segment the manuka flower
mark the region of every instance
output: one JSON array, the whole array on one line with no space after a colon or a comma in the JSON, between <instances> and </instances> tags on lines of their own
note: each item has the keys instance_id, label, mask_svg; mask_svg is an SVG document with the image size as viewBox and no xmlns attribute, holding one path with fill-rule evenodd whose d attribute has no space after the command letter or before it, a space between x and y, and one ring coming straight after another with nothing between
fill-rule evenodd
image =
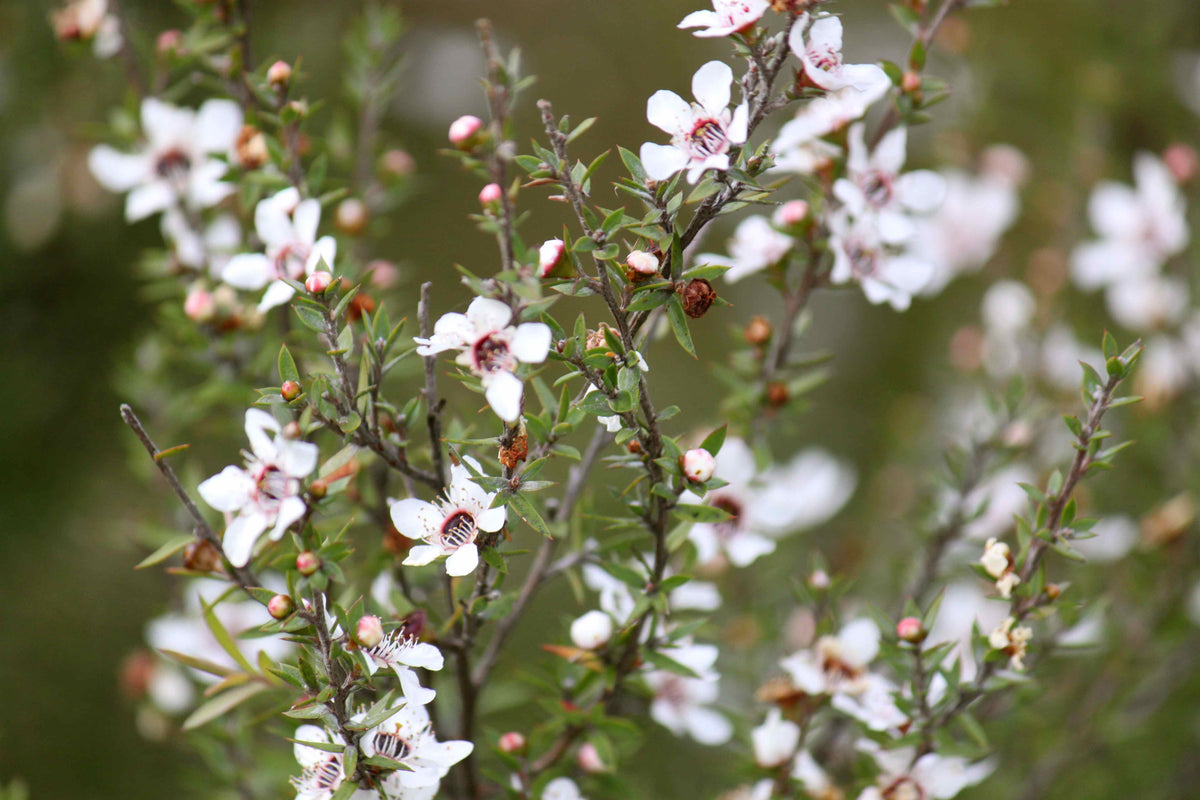
<instances>
[{"instance_id":1,"label":"manuka flower","mask_svg":"<svg viewBox=\"0 0 1200 800\"><path fill-rule=\"evenodd\" d=\"M794 118L783 125L770 146L771 152L775 159L774 169L810 175L841 153L841 149L823 138L862 118L870 106L883 97L892 86L884 71L879 70L869 83L860 88L849 86L813 99L798 110Z\"/></svg>"},{"instance_id":2,"label":"manuka flower","mask_svg":"<svg viewBox=\"0 0 1200 800\"><path fill-rule=\"evenodd\" d=\"M732 726L724 716L706 706L717 700L719 675L713 667L718 654L716 646L686 643L669 649L666 654L696 673L700 677L688 677L664 670L656 670L646 673L645 680L655 695L649 710L653 719L677 735L687 734L701 744L720 745L728 741L733 732Z\"/></svg>"},{"instance_id":3,"label":"manuka flower","mask_svg":"<svg viewBox=\"0 0 1200 800\"><path fill-rule=\"evenodd\" d=\"M252 452L244 453L247 465L243 468L231 465L200 484L198 490L203 499L216 510L235 515L226 528L223 543L225 554L235 566L243 566L249 561L256 542L263 533L270 530L270 539L277 542L289 527L304 515L307 506L300 496L301 480L315 470L319 453L316 444L290 439L282 434L280 424L268 413L259 409L248 409L245 419L245 428ZM268 431L275 434L273 439L268 436Z\"/></svg>"},{"instance_id":4,"label":"manuka flower","mask_svg":"<svg viewBox=\"0 0 1200 800\"><path fill-rule=\"evenodd\" d=\"M867 667L879 651L880 632L875 623L867 618L858 618L844 625L837 636L822 636L812 649L802 650L782 660L781 665L789 675L795 688L810 696L829 694L859 694L867 688Z\"/></svg>"},{"instance_id":5,"label":"manuka flower","mask_svg":"<svg viewBox=\"0 0 1200 800\"><path fill-rule=\"evenodd\" d=\"M405 697L409 702L425 706L437 696L435 691L421 686L414 668L422 668L435 671L442 669L444 660L440 650L433 645L417 641L416 637L408 634L401 628L386 635L377 644L362 649L369 673L373 674L381 667L394 669Z\"/></svg>"},{"instance_id":6,"label":"manuka flower","mask_svg":"<svg viewBox=\"0 0 1200 800\"><path fill-rule=\"evenodd\" d=\"M767 768L777 767L793 757L800 740L800 727L793 722L783 719L779 708L774 707L769 710L766 721L761 725L753 729L751 735L755 761L760 767Z\"/></svg>"},{"instance_id":7,"label":"manuka flower","mask_svg":"<svg viewBox=\"0 0 1200 800\"><path fill-rule=\"evenodd\" d=\"M380 756L399 762L405 769L398 769L389 776L402 790L436 788L452 766L464 759L473 751L473 743L466 741L438 741L432 729L430 717L424 706L405 701L401 709L379 725L364 732L359 744L364 758Z\"/></svg>"},{"instance_id":8,"label":"manuka flower","mask_svg":"<svg viewBox=\"0 0 1200 800\"><path fill-rule=\"evenodd\" d=\"M51 20L56 34L60 40L68 41L72 40L91 41L94 55L99 58L108 58L116 54L122 46L124 41L121 34L119 20L109 9L108 0L73 0L63 8L51 13Z\"/></svg>"},{"instance_id":9,"label":"manuka flower","mask_svg":"<svg viewBox=\"0 0 1200 800\"><path fill-rule=\"evenodd\" d=\"M324 262L325 268L332 271L337 242L330 236L316 237L321 215L320 202L315 199L302 200L296 188L288 188L258 202L255 211L255 229L265 248L265 253L242 253L231 258L222 271L222 281L237 288L252 291L268 287L259 304L259 311L265 311L289 301L294 294L293 288L284 282L283 278L299 281L310 275Z\"/></svg>"},{"instance_id":10,"label":"manuka flower","mask_svg":"<svg viewBox=\"0 0 1200 800\"><path fill-rule=\"evenodd\" d=\"M134 222L182 203L189 209L196 210L216 205L234 192L235 186L221 181L227 170L226 162L212 156L230 154L242 125L242 111L232 100L209 99L197 111L176 107L150 96L141 104L141 123L146 142L138 152L124 153L106 145L98 145L89 153L88 164L93 175L105 188L115 192L128 192L125 209L126 220Z\"/></svg>"},{"instance_id":11,"label":"manuka flower","mask_svg":"<svg viewBox=\"0 0 1200 800\"><path fill-rule=\"evenodd\" d=\"M702 10L690 13L676 26L681 29L698 28L692 34L698 37L720 37L746 31L756 23L770 6L769 0L712 0L713 10Z\"/></svg>"},{"instance_id":12,"label":"manuka flower","mask_svg":"<svg viewBox=\"0 0 1200 800\"><path fill-rule=\"evenodd\" d=\"M724 278L731 283L779 263L794 247L795 239L775 229L764 216L750 216L739 222L732 238L728 242L729 256L717 254L703 254L699 256L699 261L720 265L729 265L730 269L724 273Z\"/></svg>"},{"instance_id":13,"label":"manuka flower","mask_svg":"<svg viewBox=\"0 0 1200 800\"><path fill-rule=\"evenodd\" d=\"M641 146L640 157L647 174L654 180L665 180L686 167L688 182L695 183L703 172L709 169L726 170L730 164L728 152L733 145L742 145L747 139L748 109L744 101L730 113L729 107L733 74L731 68L722 62L712 61L702 66L693 76L692 91L697 102L689 104L673 91L661 90L650 97L647 104L647 118L650 123L672 136L671 145L661 145L648 142Z\"/></svg>"},{"instance_id":14,"label":"manuka flower","mask_svg":"<svg viewBox=\"0 0 1200 800\"><path fill-rule=\"evenodd\" d=\"M879 225L868 215L853 217L844 208L829 218L830 248L835 256L830 278L836 285L854 280L860 284L868 301L874 304L887 302L898 311L906 310L911 304L912 296L920 291L933 275L933 269L931 265L913 256L896 252L882 237Z\"/></svg>"},{"instance_id":15,"label":"manuka flower","mask_svg":"<svg viewBox=\"0 0 1200 800\"><path fill-rule=\"evenodd\" d=\"M858 749L872 756L880 770L875 786L869 787L860 794L858 800L899 800L904 797L919 800L950 800L967 787L981 782L991 774L995 767L993 761L969 762L965 758L928 753L917 759L915 748L899 748L885 751L878 743L863 739L858 745Z\"/></svg>"},{"instance_id":16,"label":"manuka flower","mask_svg":"<svg viewBox=\"0 0 1200 800\"><path fill-rule=\"evenodd\" d=\"M461 350L457 362L481 378L488 404L503 421L513 423L520 417L523 385L515 373L520 363L535 364L542 363L548 354L552 336L548 326L538 321L511 326L513 313L509 306L497 300L479 297L472 301L465 314L449 313L442 316L435 325L433 335L427 339L416 338L418 355L429 356L448 350Z\"/></svg>"},{"instance_id":17,"label":"manuka flower","mask_svg":"<svg viewBox=\"0 0 1200 800\"><path fill-rule=\"evenodd\" d=\"M814 21L805 33L802 17L792 28L789 38L789 47L802 63L805 77L818 88L834 91L849 87L861 90L868 88L877 83L883 70L875 64L852 65L843 63L842 50L843 30L841 20L835 16L821 16Z\"/></svg>"},{"instance_id":18,"label":"manuka flower","mask_svg":"<svg viewBox=\"0 0 1200 800\"><path fill-rule=\"evenodd\" d=\"M412 547L403 563L407 565L426 565L441 556L447 556L446 573L452 576L468 575L476 568L479 556L476 540L479 531L494 532L502 528L506 519L505 507L491 508L496 493L488 493L472 480L468 469L460 464L451 467L451 480L445 497L436 504L412 498L392 502L390 511L393 524L406 537L426 542Z\"/></svg>"}]
</instances>

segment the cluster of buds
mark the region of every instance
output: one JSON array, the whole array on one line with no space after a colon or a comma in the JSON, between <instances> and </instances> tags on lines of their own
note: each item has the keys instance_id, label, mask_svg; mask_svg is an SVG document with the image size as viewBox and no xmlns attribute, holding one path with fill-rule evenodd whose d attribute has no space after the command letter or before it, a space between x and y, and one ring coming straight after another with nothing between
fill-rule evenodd
<instances>
[{"instance_id":1,"label":"cluster of buds","mask_svg":"<svg viewBox=\"0 0 1200 800\"><path fill-rule=\"evenodd\" d=\"M1004 599L1008 599L1016 585L1020 583L1020 578L1014 570L1014 562L1008 545L993 538L986 541L984 553L980 560L981 565L990 577L995 580L996 588Z\"/></svg>"},{"instance_id":2,"label":"cluster of buds","mask_svg":"<svg viewBox=\"0 0 1200 800\"><path fill-rule=\"evenodd\" d=\"M1009 666L1013 669L1024 670L1024 658L1027 652L1028 644L1032 637L1032 629L1027 626L1017 626L1015 618L1010 616L988 635L988 644L992 649L1006 653L1010 658Z\"/></svg>"}]
</instances>

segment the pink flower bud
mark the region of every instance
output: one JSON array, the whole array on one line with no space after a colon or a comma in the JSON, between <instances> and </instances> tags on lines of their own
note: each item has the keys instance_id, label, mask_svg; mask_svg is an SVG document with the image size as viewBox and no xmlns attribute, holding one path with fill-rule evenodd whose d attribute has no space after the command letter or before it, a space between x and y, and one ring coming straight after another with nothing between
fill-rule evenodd
<instances>
[{"instance_id":1,"label":"pink flower bud","mask_svg":"<svg viewBox=\"0 0 1200 800\"><path fill-rule=\"evenodd\" d=\"M274 619L281 620L286 618L292 614L294 610L294 604L290 596L282 594L277 594L268 601L267 609L269 613Z\"/></svg>"},{"instance_id":2,"label":"pink flower bud","mask_svg":"<svg viewBox=\"0 0 1200 800\"><path fill-rule=\"evenodd\" d=\"M896 626L896 634L899 639L910 642L918 642L924 635L921 622L917 617L905 617L898 622Z\"/></svg>"},{"instance_id":3,"label":"pink flower bud","mask_svg":"<svg viewBox=\"0 0 1200 800\"><path fill-rule=\"evenodd\" d=\"M399 271L395 264L389 261L381 259L376 259L368 263L367 268L370 274L370 283L378 289L389 289L396 285L399 277Z\"/></svg>"},{"instance_id":4,"label":"pink flower bud","mask_svg":"<svg viewBox=\"0 0 1200 800\"><path fill-rule=\"evenodd\" d=\"M292 76L292 69L290 65L281 60L272 64L267 73L267 83L276 88L280 88L286 86L289 82Z\"/></svg>"},{"instance_id":5,"label":"pink flower bud","mask_svg":"<svg viewBox=\"0 0 1200 800\"><path fill-rule=\"evenodd\" d=\"M308 277L305 282L305 287L308 292L312 294L320 294L327 290L333 281L333 276L327 271L320 270L315 272Z\"/></svg>"},{"instance_id":6,"label":"pink flower bud","mask_svg":"<svg viewBox=\"0 0 1200 800\"><path fill-rule=\"evenodd\" d=\"M484 186L480 192L478 198L481 205L488 206L499 202L502 195L502 188L497 184L491 183Z\"/></svg>"},{"instance_id":7,"label":"pink flower bud","mask_svg":"<svg viewBox=\"0 0 1200 800\"><path fill-rule=\"evenodd\" d=\"M810 210L808 203L802 200L792 200L779 207L774 215L774 220L777 225L785 228L800 225L808 218Z\"/></svg>"},{"instance_id":8,"label":"pink flower bud","mask_svg":"<svg viewBox=\"0 0 1200 800\"><path fill-rule=\"evenodd\" d=\"M365 230L369 217L368 207L361 199L351 197L343 200L339 203L335 211L334 224L340 231L348 235L359 235Z\"/></svg>"},{"instance_id":9,"label":"pink flower bud","mask_svg":"<svg viewBox=\"0 0 1200 800\"><path fill-rule=\"evenodd\" d=\"M404 177L410 175L415 169L415 162L412 156L406 151L398 149L390 149L381 156L380 167L385 174L392 177Z\"/></svg>"},{"instance_id":10,"label":"pink flower bud","mask_svg":"<svg viewBox=\"0 0 1200 800\"><path fill-rule=\"evenodd\" d=\"M471 115L465 115L455 120L450 126L448 133L449 141L457 148L466 150L471 148L483 126L483 122L478 117Z\"/></svg>"},{"instance_id":11,"label":"pink flower bud","mask_svg":"<svg viewBox=\"0 0 1200 800\"><path fill-rule=\"evenodd\" d=\"M213 295L205 289L195 288L187 294L184 304L185 315L190 319L196 322L208 322L215 316L216 304Z\"/></svg>"},{"instance_id":12,"label":"pink flower bud","mask_svg":"<svg viewBox=\"0 0 1200 800\"><path fill-rule=\"evenodd\" d=\"M613 625L611 617L603 611L594 610L586 613L573 622L570 629L570 637L575 646L587 650L592 650L600 647L608 641L613 631Z\"/></svg>"},{"instance_id":13,"label":"pink flower bud","mask_svg":"<svg viewBox=\"0 0 1200 800\"><path fill-rule=\"evenodd\" d=\"M585 772L594 774L605 772L607 768L601 759L597 749L591 742L586 742L578 749L576 757L579 767Z\"/></svg>"},{"instance_id":14,"label":"pink flower bud","mask_svg":"<svg viewBox=\"0 0 1200 800\"><path fill-rule=\"evenodd\" d=\"M657 273L659 269L659 260L652 254L644 251L636 250L630 253L625 261L628 268L638 275L643 276L651 276Z\"/></svg>"},{"instance_id":15,"label":"pink flower bud","mask_svg":"<svg viewBox=\"0 0 1200 800\"><path fill-rule=\"evenodd\" d=\"M173 55L178 53L182 42L182 35L180 31L175 29L170 29L164 31L159 34L156 40L156 52L161 57Z\"/></svg>"},{"instance_id":16,"label":"pink flower bud","mask_svg":"<svg viewBox=\"0 0 1200 800\"><path fill-rule=\"evenodd\" d=\"M689 450L680 457L680 464L685 476L694 481L703 483L712 478L715 465L715 457L706 450L698 448Z\"/></svg>"},{"instance_id":17,"label":"pink flower bud","mask_svg":"<svg viewBox=\"0 0 1200 800\"><path fill-rule=\"evenodd\" d=\"M525 738L521 733L514 731L509 731L500 736L498 742L498 747L501 752L512 754L522 752L525 748L527 743Z\"/></svg>"},{"instance_id":18,"label":"pink flower bud","mask_svg":"<svg viewBox=\"0 0 1200 800\"><path fill-rule=\"evenodd\" d=\"M296 567L299 572L306 576L310 576L318 571L322 564L321 559L314 553L310 551L303 551L297 555L296 562Z\"/></svg>"},{"instance_id":19,"label":"pink flower bud","mask_svg":"<svg viewBox=\"0 0 1200 800\"><path fill-rule=\"evenodd\" d=\"M538 277L544 278L548 276L561 261L565 252L565 243L560 239L551 239L544 242L539 249Z\"/></svg>"},{"instance_id":20,"label":"pink flower bud","mask_svg":"<svg viewBox=\"0 0 1200 800\"><path fill-rule=\"evenodd\" d=\"M830 576L823 570L817 569L809 576L809 583L812 588L821 591L828 589L831 584Z\"/></svg>"},{"instance_id":21,"label":"pink flower bud","mask_svg":"<svg viewBox=\"0 0 1200 800\"><path fill-rule=\"evenodd\" d=\"M361 646L369 649L379 644L383 637L383 631L380 618L373 615L365 615L359 619L356 628L356 639Z\"/></svg>"},{"instance_id":22,"label":"pink flower bud","mask_svg":"<svg viewBox=\"0 0 1200 800\"><path fill-rule=\"evenodd\" d=\"M1191 146L1181 143L1174 143L1167 147L1163 154L1163 160L1167 168L1178 183L1187 183L1195 177L1200 169L1200 158Z\"/></svg>"},{"instance_id":23,"label":"pink flower bud","mask_svg":"<svg viewBox=\"0 0 1200 800\"><path fill-rule=\"evenodd\" d=\"M297 381L289 380L283 383L281 387L281 395L285 401L290 402L294 401L301 395L303 390L301 385Z\"/></svg>"}]
</instances>

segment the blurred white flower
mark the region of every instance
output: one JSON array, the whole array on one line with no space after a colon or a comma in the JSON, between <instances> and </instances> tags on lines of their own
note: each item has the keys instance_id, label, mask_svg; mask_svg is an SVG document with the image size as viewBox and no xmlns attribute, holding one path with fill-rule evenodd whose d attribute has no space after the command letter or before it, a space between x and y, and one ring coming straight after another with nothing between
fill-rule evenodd
<instances>
[{"instance_id":1,"label":"blurred white flower","mask_svg":"<svg viewBox=\"0 0 1200 800\"><path fill-rule=\"evenodd\" d=\"M917 759L915 748L899 748L885 751L879 744L869 740L859 740L858 749L870 755L880 770L875 786L866 788L859 796L858 800L891 800L895 798L920 798L924 800L948 800L956 796L965 788L985 780L995 769L995 761L989 760L972 763L960 757L928 753Z\"/></svg>"},{"instance_id":2,"label":"blurred white flower","mask_svg":"<svg viewBox=\"0 0 1200 800\"><path fill-rule=\"evenodd\" d=\"M570 627L570 638L576 647L587 650L594 650L608 642L613 632L613 620L609 614L600 610L592 610L582 615L573 621Z\"/></svg>"},{"instance_id":3,"label":"blurred white flower","mask_svg":"<svg viewBox=\"0 0 1200 800\"><path fill-rule=\"evenodd\" d=\"M789 37L789 47L801 62L805 77L814 85L824 90L835 91L850 87L860 91L872 88L878 82L883 70L876 64L851 65L843 63L842 50L843 28L839 17L826 15L816 17L805 33L808 16L804 14L792 27Z\"/></svg>"},{"instance_id":4,"label":"blurred white flower","mask_svg":"<svg viewBox=\"0 0 1200 800\"><path fill-rule=\"evenodd\" d=\"M649 711L653 719L677 735L688 735L701 744L718 745L727 742L733 734L732 724L723 716L707 706L717 700L719 675L714 668L718 653L716 646L683 643L678 646L667 649L664 654L695 672L699 677L688 677L665 670L653 670L645 673L645 681L654 694Z\"/></svg>"},{"instance_id":5,"label":"blurred white flower","mask_svg":"<svg viewBox=\"0 0 1200 800\"><path fill-rule=\"evenodd\" d=\"M800 740L800 727L793 722L783 719L779 708L773 706L769 711L766 719L763 724L753 729L751 733L755 761L761 768L772 768L778 766L791 758L795 752Z\"/></svg>"},{"instance_id":6,"label":"blurred white flower","mask_svg":"<svg viewBox=\"0 0 1200 800\"><path fill-rule=\"evenodd\" d=\"M1139 278L1133 278L1108 285L1105 291L1106 305L1113 318L1122 325L1138 333L1146 333L1173 327L1179 324L1188 310L1189 303L1187 280L1181 276L1167 275L1151 275Z\"/></svg>"},{"instance_id":7,"label":"blurred white flower","mask_svg":"<svg viewBox=\"0 0 1200 800\"><path fill-rule=\"evenodd\" d=\"M730 283L779 263L796 244L793 238L775 229L764 216L752 216L744 219L738 224L733 236L728 242L729 256L712 253L698 255L698 261L731 267L723 276Z\"/></svg>"},{"instance_id":8,"label":"blurred white flower","mask_svg":"<svg viewBox=\"0 0 1200 800\"><path fill-rule=\"evenodd\" d=\"M933 266L911 255L899 253L884 240L878 223L869 215L852 217L843 208L829 218L830 247L835 257L830 279L836 284L858 281L868 301L874 304L887 303L899 312L905 310L910 306L913 295L919 293L932 276Z\"/></svg>"},{"instance_id":9,"label":"blurred white flower","mask_svg":"<svg viewBox=\"0 0 1200 800\"><path fill-rule=\"evenodd\" d=\"M836 636L822 636L811 649L802 650L783 659L780 663L797 689L811 696L842 693L854 695L862 693L868 686L867 667L879 652L880 630L873 621L864 617L847 622Z\"/></svg>"},{"instance_id":10,"label":"blurred white flower","mask_svg":"<svg viewBox=\"0 0 1200 800\"><path fill-rule=\"evenodd\" d=\"M841 149L822 138L863 117L869 107L884 96L891 87L891 83L881 68L862 89L850 86L813 99L799 109L794 118L783 125L770 146L770 151L775 157L775 169L809 175L841 153Z\"/></svg>"}]
</instances>

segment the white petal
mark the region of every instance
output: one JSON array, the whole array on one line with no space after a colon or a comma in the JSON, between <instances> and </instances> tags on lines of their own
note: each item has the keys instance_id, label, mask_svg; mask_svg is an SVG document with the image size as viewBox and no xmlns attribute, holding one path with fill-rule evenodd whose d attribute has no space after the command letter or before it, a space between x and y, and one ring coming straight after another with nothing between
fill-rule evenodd
<instances>
[{"instance_id":1,"label":"white petal","mask_svg":"<svg viewBox=\"0 0 1200 800\"><path fill-rule=\"evenodd\" d=\"M721 23L721 19L715 11L707 10L702 10L690 13L682 20L677 24L677 28L684 29L698 27L714 27Z\"/></svg>"},{"instance_id":2,"label":"white petal","mask_svg":"<svg viewBox=\"0 0 1200 800\"><path fill-rule=\"evenodd\" d=\"M265 255L257 253L241 253L233 256L225 266L222 272L222 281L227 284L236 288L254 291L262 288L276 278L274 265Z\"/></svg>"},{"instance_id":3,"label":"white petal","mask_svg":"<svg viewBox=\"0 0 1200 800\"><path fill-rule=\"evenodd\" d=\"M246 412L244 420L244 429L251 446L251 451L262 460L273 463L277 455L277 450L272 439L267 433L278 433L281 429L280 423L269 413L259 408L250 408Z\"/></svg>"},{"instance_id":4,"label":"white petal","mask_svg":"<svg viewBox=\"0 0 1200 800\"><path fill-rule=\"evenodd\" d=\"M1127 186L1113 182L1102 182L1095 187L1089 199L1088 210L1090 220L1095 231L1105 237L1128 240L1137 238L1142 219L1141 209L1135 192Z\"/></svg>"},{"instance_id":5,"label":"white petal","mask_svg":"<svg viewBox=\"0 0 1200 800\"><path fill-rule=\"evenodd\" d=\"M197 146L206 152L226 154L234 145L243 123L243 114L239 105L232 100L220 99L210 99L201 104L196 117L194 139Z\"/></svg>"},{"instance_id":6,"label":"white petal","mask_svg":"<svg viewBox=\"0 0 1200 800\"><path fill-rule=\"evenodd\" d=\"M316 242L316 235L321 215L321 209L319 201L315 199L309 199L301 202L297 205L292 215L295 234L298 241L310 245Z\"/></svg>"},{"instance_id":7,"label":"white petal","mask_svg":"<svg viewBox=\"0 0 1200 800\"><path fill-rule=\"evenodd\" d=\"M143 100L141 107L141 121L144 134L156 149L163 149L173 147L182 147L190 144L195 118L194 112L189 109L182 109L159 100L153 97L148 97Z\"/></svg>"},{"instance_id":8,"label":"white petal","mask_svg":"<svg viewBox=\"0 0 1200 800\"><path fill-rule=\"evenodd\" d=\"M289 440L282 440L276 444L278 456L277 464L283 472L292 477L301 478L308 476L316 467L319 456L319 449L317 445L309 442Z\"/></svg>"},{"instance_id":9,"label":"white petal","mask_svg":"<svg viewBox=\"0 0 1200 800\"><path fill-rule=\"evenodd\" d=\"M198 488L198 492L208 505L219 511L230 513L239 510L248 502L255 485L253 478L242 469L231 465L201 483Z\"/></svg>"},{"instance_id":10,"label":"white petal","mask_svg":"<svg viewBox=\"0 0 1200 800\"><path fill-rule=\"evenodd\" d=\"M878 170L889 175L897 175L902 169L906 159L907 135L907 129L903 126L899 126L888 133L877 144L871 157L872 165Z\"/></svg>"},{"instance_id":11,"label":"white petal","mask_svg":"<svg viewBox=\"0 0 1200 800\"><path fill-rule=\"evenodd\" d=\"M485 393L486 398L490 406L499 417L506 422L513 423L520 417L523 388L522 382L509 372L499 372L492 375Z\"/></svg>"},{"instance_id":12,"label":"white petal","mask_svg":"<svg viewBox=\"0 0 1200 800\"><path fill-rule=\"evenodd\" d=\"M260 200L255 209L255 226L258 236L268 247L278 249L292 244L295 240L295 231L290 217L283 204L276 196Z\"/></svg>"},{"instance_id":13,"label":"white petal","mask_svg":"<svg viewBox=\"0 0 1200 800\"><path fill-rule=\"evenodd\" d=\"M840 18L836 16L827 16L817 19L810 27L808 33L809 49L829 50L840 55L843 45L843 28Z\"/></svg>"},{"instance_id":14,"label":"white petal","mask_svg":"<svg viewBox=\"0 0 1200 800\"><path fill-rule=\"evenodd\" d=\"M859 618L848 623L843 627L838 635L838 639L843 649L843 656L847 663L857 666L864 666L874 659L879 650L880 630L874 621L868 618Z\"/></svg>"},{"instance_id":15,"label":"white petal","mask_svg":"<svg viewBox=\"0 0 1200 800\"><path fill-rule=\"evenodd\" d=\"M282 538L288 527L303 517L308 508L302 499L297 496L291 496L283 499L279 507L276 521L269 538L273 541L277 541Z\"/></svg>"},{"instance_id":16,"label":"white petal","mask_svg":"<svg viewBox=\"0 0 1200 800\"><path fill-rule=\"evenodd\" d=\"M459 548L447 558L445 566L447 574L454 577L465 576L474 571L479 561L478 547L473 543L467 543Z\"/></svg>"},{"instance_id":17,"label":"white petal","mask_svg":"<svg viewBox=\"0 0 1200 800\"><path fill-rule=\"evenodd\" d=\"M895 191L898 201L906 208L921 214L931 213L943 204L946 196L946 182L942 175L929 170L916 170L900 176L895 183Z\"/></svg>"},{"instance_id":18,"label":"white petal","mask_svg":"<svg viewBox=\"0 0 1200 800\"><path fill-rule=\"evenodd\" d=\"M533 364L542 363L545 359L549 351L552 335L550 328L544 324L539 322L523 323L517 327L509 345L510 352L521 362Z\"/></svg>"},{"instance_id":19,"label":"white petal","mask_svg":"<svg viewBox=\"0 0 1200 800\"><path fill-rule=\"evenodd\" d=\"M316 241L305 264L305 274L311 274L322 266L331 273L334 269L334 263L336 256L336 240L331 236L326 235Z\"/></svg>"},{"instance_id":20,"label":"white petal","mask_svg":"<svg viewBox=\"0 0 1200 800\"><path fill-rule=\"evenodd\" d=\"M643 166L648 176L657 181L666 180L686 166L688 159L687 155L675 147L647 142L641 146L639 156Z\"/></svg>"},{"instance_id":21,"label":"white petal","mask_svg":"<svg viewBox=\"0 0 1200 800\"><path fill-rule=\"evenodd\" d=\"M692 81L692 93L700 105L710 114L718 116L729 107L733 74L732 69L723 62L713 60L701 66L694 75Z\"/></svg>"},{"instance_id":22,"label":"white petal","mask_svg":"<svg viewBox=\"0 0 1200 800\"><path fill-rule=\"evenodd\" d=\"M276 281L271 283L261 299L257 309L261 312L265 312L278 306L283 305L290 301L295 294L295 290L290 286L282 281Z\"/></svg>"},{"instance_id":23,"label":"white petal","mask_svg":"<svg viewBox=\"0 0 1200 800\"><path fill-rule=\"evenodd\" d=\"M328 758L328 753L317 748L296 743L294 747L295 758L303 768L308 768ZM324 729L315 725L307 724L301 726L296 730L293 738L300 741L325 744L329 743L329 737Z\"/></svg>"},{"instance_id":24,"label":"white petal","mask_svg":"<svg viewBox=\"0 0 1200 800\"><path fill-rule=\"evenodd\" d=\"M168 182L161 180L156 180L149 183L138 186L127 195L125 210L126 220L131 223L145 218L151 215L165 210L176 201L176 195Z\"/></svg>"},{"instance_id":25,"label":"white petal","mask_svg":"<svg viewBox=\"0 0 1200 800\"><path fill-rule=\"evenodd\" d=\"M401 651L397 660L411 667L422 668L438 671L444 667L444 659L440 650L435 645L424 643L418 643Z\"/></svg>"},{"instance_id":26,"label":"white petal","mask_svg":"<svg viewBox=\"0 0 1200 800\"><path fill-rule=\"evenodd\" d=\"M431 702L436 696L435 690L421 686L418 676L414 671L397 665L394 670L399 680L404 697L411 702L423 706Z\"/></svg>"},{"instance_id":27,"label":"white petal","mask_svg":"<svg viewBox=\"0 0 1200 800\"><path fill-rule=\"evenodd\" d=\"M685 134L689 132L695 118L691 105L677 94L667 90L660 90L651 95L647 102L647 120L656 127L670 134Z\"/></svg>"},{"instance_id":28,"label":"white petal","mask_svg":"<svg viewBox=\"0 0 1200 800\"><path fill-rule=\"evenodd\" d=\"M234 185L221 180L229 168L225 163L215 160L208 160L192 168L188 177L187 193L189 205L193 208L208 208L216 205L235 192Z\"/></svg>"},{"instance_id":29,"label":"white petal","mask_svg":"<svg viewBox=\"0 0 1200 800\"><path fill-rule=\"evenodd\" d=\"M478 335L497 332L505 328L509 323L512 317L512 310L507 304L491 298L477 297L469 305L466 314L467 319L473 324Z\"/></svg>"},{"instance_id":30,"label":"white petal","mask_svg":"<svg viewBox=\"0 0 1200 800\"><path fill-rule=\"evenodd\" d=\"M260 535L266 530L267 520L262 514L254 513L247 515L239 515L226 529L223 540L223 548L227 557L234 566L241 567L245 566L249 561L255 545Z\"/></svg>"},{"instance_id":31,"label":"white petal","mask_svg":"<svg viewBox=\"0 0 1200 800\"><path fill-rule=\"evenodd\" d=\"M391 504L390 515L393 523L399 532L411 539L424 539L438 532L443 521L443 516L436 506L428 502L415 498L406 498ZM420 563L428 563L431 559Z\"/></svg>"},{"instance_id":32,"label":"white petal","mask_svg":"<svg viewBox=\"0 0 1200 800\"><path fill-rule=\"evenodd\" d=\"M490 508L477 516L475 521L479 529L488 532L494 532L500 530L504 525L506 521L506 507L502 506L495 508Z\"/></svg>"},{"instance_id":33,"label":"white petal","mask_svg":"<svg viewBox=\"0 0 1200 800\"><path fill-rule=\"evenodd\" d=\"M685 720L689 734L699 743L712 746L723 744L729 741L732 736L733 730L731 723L722 715L715 711L700 707L694 707L686 711Z\"/></svg>"},{"instance_id":34,"label":"white petal","mask_svg":"<svg viewBox=\"0 0 1200 800\"><path fill-rule=\"evenodd\" d=\"M748 106L745 101L736 107L727 131L727 136L730 142L736 144L742 144L746 141L748 133Z\"/></svg>"},{"instance_id":35,"label":"white petal","mask_svg":"<svg viewBox=\"0 0 1200 800\"><path fill-rule=\"evenodd\" d=\"M407 556L402 563L405 565L416 566L422 566L430 563L440 556L442 552L439 548L428 545L418 545L411 548Z\"/></svg>"},{"instance_id":36,"label":"white petal","mask_svg":"<svg viewBox=\"0 0 1200 800\"><path fill-rule=\"evenodd\" d=\"M106 145L98 145L89 152L88 165L92 174L103 187L113 192L125 192L151 178L153 167L147 154L126 154Z\"/></svg>"}]
</instances>

